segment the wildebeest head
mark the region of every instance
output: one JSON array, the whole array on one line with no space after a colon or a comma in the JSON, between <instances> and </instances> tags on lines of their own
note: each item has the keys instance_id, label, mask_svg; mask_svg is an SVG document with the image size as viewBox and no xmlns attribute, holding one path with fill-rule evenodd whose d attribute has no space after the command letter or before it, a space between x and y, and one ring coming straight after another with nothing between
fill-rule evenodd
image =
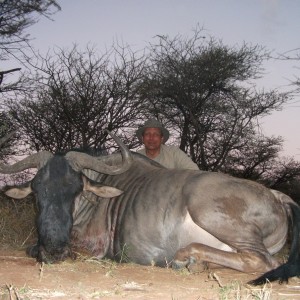
<instances>
[{"instance_id":1,"label":"wildebeest head","mask_svg":"<svg viewBox=\"0 0 300 300\"><path fill-rule=\"evenodd\" d=\"M16 173L29 168L37 168L38 170L34 178L28 183L22 186L16 186L7 189L5 193L12 198L25 198L29 193L33 192L37 201L38 211L37 223L38 235L38 240L37 244L27 249L27 253L32 257L36 257L38 261L49 263L62 260L68 257L74 257L68 244L73 223L72 214L75 198L84 190L92 192L100 197L111 198L119 195L123 192L113 187L104 186L96 182L92 181L82 174L82 169L91 169L98 172L111 175L123 173L130 167L132 160L130 152L116 136L112 136L120 146L123 158L123 164L120 166L111 166L107 165L101 161L101 157L95 157L79 152L69 152L65 155L54 155L49 152L45 151L34 154L12 165L0 165L0 173L9 174Z\"/></svg>"}]
</instances>

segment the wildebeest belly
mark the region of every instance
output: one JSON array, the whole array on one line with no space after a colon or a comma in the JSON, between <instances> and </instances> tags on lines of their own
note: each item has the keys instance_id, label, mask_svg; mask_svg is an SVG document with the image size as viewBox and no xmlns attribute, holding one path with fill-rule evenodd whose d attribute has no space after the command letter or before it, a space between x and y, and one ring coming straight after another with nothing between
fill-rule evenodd
<instances>
[{"instance_id":1,"label":"wildebeest belly","mask_svg":"<svg viewBox=\"0 0 300 300\"><path fill-rule=\"evenodd\" d=\"M232 252L235 252L235 249L234 249L228 245L222 242L212 235L194 223L189 213L187 213L184 221L178 233L180 244L180 248L184 247L193 242L204 244L220 250Z\"/></svg>"},{"instance_id":2,"label":"wildebeest belly","mask_svg":"<svg viewBox=\"0 0 300 300\"><path fill-rule=\"evenodd\" d=\"M204 244L225 251L235 252L235 250L222 242L194 223L189 213L187 212L184 218L176 222L176 220L164 223L164 226L158 227L146 221L143 227L129 230L127 232L125 225L122 245L124 252L130 261L141 264L146 265L152 264L164 267L171 263L176 252L181 248L195 242Z\"/></svg>"}]
</instances>

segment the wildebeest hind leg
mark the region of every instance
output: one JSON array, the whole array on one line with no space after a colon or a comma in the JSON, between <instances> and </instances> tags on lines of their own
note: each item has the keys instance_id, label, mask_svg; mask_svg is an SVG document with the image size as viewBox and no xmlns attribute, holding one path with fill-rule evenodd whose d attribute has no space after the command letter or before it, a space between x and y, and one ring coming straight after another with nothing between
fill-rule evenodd
<instances>
[{"instance_id":1,"label":"wildebeest hind leg","mask_svg":"<svg viewBox=\"0 0 300 300\"><path fill-rule=\"evenodd\" d=\"M201 270L201 265L206 266L207 263L212 263L212 264L230 268L243 272L247 273L256 272L265 272L270 270L278 266L279 264L272 256L267 253L262 253L255 251L248 250L244 250L237 252L230 252L221 250L201 244L197 243L191 243L190 245L177 251L172 264L173 269L185 267L189 268L194 269L193 264L197 264Z\"/></svg>"}]
</instances>

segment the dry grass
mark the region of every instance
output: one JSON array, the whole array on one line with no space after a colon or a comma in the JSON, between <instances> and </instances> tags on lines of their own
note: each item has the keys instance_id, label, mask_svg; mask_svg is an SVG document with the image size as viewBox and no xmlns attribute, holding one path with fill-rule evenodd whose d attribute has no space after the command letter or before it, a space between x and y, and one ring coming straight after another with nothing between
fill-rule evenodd
<instances>
[{"instance_id":1,"label":"dry grass","mask_svg":"<svg viewBox=\"0 0 300 300\"><path fill-rule=\"evenodd\" d=\"M0 195L0 247L3 249L10 248L21 249L34 242L36 237L35 220L35 207L33 198L29 197L25 199L19 200L13 200L7 197L2 193Z\"/></svg>"},{"instance_id":2,"label":"dry grass","mask_svg":"<svg viewBox=\"0 0 300 300\"><path fill-rule=\"evenodd\" d=\"M248 286L238 281L232 281L231 283L226 285L222 287L220 287L219 294L219 299L222 300L271 300L272 292L272 285L268 284L263 285L265 286L257 287Z\"/></svg>"}]
</instances>

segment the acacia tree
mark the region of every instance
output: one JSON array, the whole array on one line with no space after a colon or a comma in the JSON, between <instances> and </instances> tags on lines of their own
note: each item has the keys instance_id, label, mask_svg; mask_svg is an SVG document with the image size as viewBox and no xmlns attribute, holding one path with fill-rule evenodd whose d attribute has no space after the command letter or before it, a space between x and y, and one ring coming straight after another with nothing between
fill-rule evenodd
<instances>
[{"instance_id":1,"label":"acacia tree","mask_svg":"<svg viewBox=\"0 0 300 300\"><path fill-rule=\"evenodd\" d=\"M61 9L56 0L2 0L0 3L0 60L5 60L10 59L13 57L18 59L21 53L24 53L24 49L30 48L30 36L26 33L26 29L34 24L38 21L37 15L41 15L48 18L55 12Z\"/></svg>"},{"instance_id":2,"label":"acacia tree","mask_svg":"<svg viewBox=\"0 0 300 300\"><path fill-rule=\"evenodd\" d=\"M21 70L20 65L25 65L25 61L30 55L34 53L30 43L30 36L26 31L29 27L38 22L38 16L42 16L48 18L60 8L55 0L2 0L0 3L0 60L2 63L0 67L0 106L1 110L0 119L0 137L6 136L13 128L8 115L3 107L3 103L10 93L16 93L20 91L26 91L30 87L30 83L27 78L18 72ZM5 160L8 155L17 154L11 147L11 141L8 141L0 151L1 160ZM4 67L4 61L14 61L13 67Z\"/></svg>"},{"instance_id":3,"label":"acacia tree","mask_svg":"<svg viewBox=\"0 0 300 300\"><path fill-rule=\"evenodd\" d=\"M36 93L26 97L20 101L11 101L7 104L10 109L10 115L27 138L32 150L39 150L44 149L52 151L63 150L76 147L85 148L93 148L101 146L108 139L106 129L116 132L120 129L125 129L117 133L130 145L133 136L129 131L139 114L138 86L141 79L145 61L143 55L139 56L126 47L116 45L99 57L95 54L95 50L88 47L85 51L80 51L76 45L70 50L59 49L52 55L48 54L46 58L40 57L40 64L34 76L38 84L35 88ZM125 139L130 136L130 140Z\"/></svg>"},{"instance_id":4,"label":"acacia tree","mask_svg":"<svg viewBox=\"0 0 300 300\"><path fill-rule=\"evenodd\" d=\"M228 167L235 157L236 168L240 168L247 161L241 159L247 157L247 151L251 146L251 141L256 140L265 141L255 146L260 146L269 141L267 137L257 136L257 130L258 118L266 115L277 109L289 100L289 96L283 93L258 91L253 87L253 81L261 76L261 64L270 55L264 48L257 46L249 46L245 44L239 48L230 48L211 38L204 38L201 29L196 29L192 38L158 36L158 43L150 45L151 63L143 84L143 97L146 102L145 108L151 114L158 116L174 133L182 150L187 152L202 170L229 171ZM263 164L272 156L262 156L254 163ZM281 145L281 139L273 139L272 144L277 150ZM258 158L253 156L253 160Z\"/></svg>"},{"instance_id":5,"label":"acacia tree","mask_svg":"<svg viewBox=\"0 0 300 300\"><path fill-rule=\"evenodd\" d=\"M13 60L23 65L26 61L22 58L28 58L29 55L34 53L34 52L30 44L30 35L25 31L31 26L38 22L38 16L49 17L61 8L60 7L55 0L2 0L0 3L0 61ZM8 80L12 72L20 70L18 66L17 68L0 69L0 93L19 90L27 79L21 76L18 80L12 82Z\"/></svg>"},{"instance_id":6,"label":"acacia tree","mask_svg":"<svg viewBox=\"0 0 300 300\"><path fill-rule=\"evenodd\" d=\"M297 48L286 52L279 55L276 59L292 62L299 63L300 61L300 48ZM292 85L295 86L295 90L293 91L291 91L299 94L300 90L300 79L299 75L295 75L293 79L290 80ZM299 65L295 65L294 67L297 71L298 70L300 69Z\"/></svg>"}]
</instances>

